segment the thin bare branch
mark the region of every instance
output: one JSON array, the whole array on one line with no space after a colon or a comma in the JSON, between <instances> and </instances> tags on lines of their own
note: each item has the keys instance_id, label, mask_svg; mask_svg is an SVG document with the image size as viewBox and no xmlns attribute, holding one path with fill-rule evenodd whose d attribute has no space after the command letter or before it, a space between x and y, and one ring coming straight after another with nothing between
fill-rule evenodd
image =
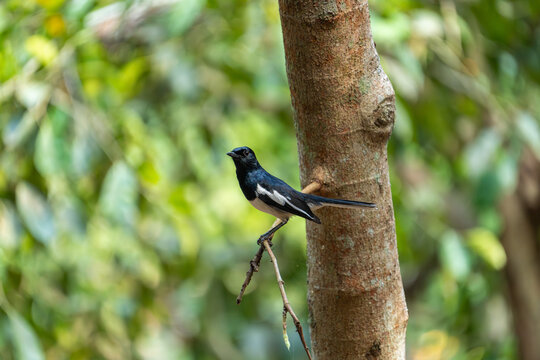
<instances>
[{"instance_id":1,"label":"thin bare branch","mask_svg":"<svg viewBox=\"0 0 540 360\"><path fill-rule=\"evenodd\" d=\"M241 303L243 295L246 289L250 282L254 272L258 272L258 270L260 263L264 250L265 249L263 244L261 244L257 252L254 257L250 262L250 267L248 271L246 273L246 277L243 284L242 285L240 292L236 300L236 303L239 304Z\"/></svg>"},{"instance_id":2,"label":"thin bare branch","mask_svg":"<svg viewBox=\"0 0 540 360\"><path fill-rule=\"evenodd\" d=\"M291 316L295 325L296 329L298 333L307 355L310 360L312 359L310 352L305 340L302 327L300 322L298 318L294 312L288 300L284 287L284 282L280 274L280 273L276 257L271 249L271 246L267 240L264 240L263 243L271 259L281 295L284 307L284 312L288 312Z\"/></svg>"},{"instance_id":3,"label":"thin bare branch","mask_svg":"<svg viewBox=\"0 0 540 360\"><path fill-rule=\"evenodd\" d=\"M265 248L263 243L261 243L257 252L253 258L250 262L250 268L246 273L246 277L242 286L239 294L236 300L237 304L241 303L243 295L246 289L250 282L254 272L258 272L258 268L259 268L263 253ZM282 220L276 219L271 228L272 228L281 222ZM274 234L269 237L270 245L273 238Z\"/></svg>"}]
</instances>

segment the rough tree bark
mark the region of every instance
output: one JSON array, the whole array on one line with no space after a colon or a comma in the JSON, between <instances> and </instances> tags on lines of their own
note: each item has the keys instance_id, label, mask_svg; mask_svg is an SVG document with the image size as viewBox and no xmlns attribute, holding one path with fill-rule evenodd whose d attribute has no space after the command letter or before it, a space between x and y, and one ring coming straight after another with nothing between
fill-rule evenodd
<instances>
[{"instance_id":1,"label":"rough tree bark","mask_svg":"<svg viewBox=\"0 0 540 360\"><path fill-rule=\"evenodd\" d=\"M405 359L405 333L408 316L399 267L387 159L387 143L393 127L395 110L395 96L391 85L380 64L371 33L367 0L279 0L288 75L296 127L300 161L302 186L318 180L322 185L321 194L325 196L377 202L377 210L323 209L319 212L323 225L307 223L308 249L308 299L310 312L312 348L316 359Z\"/></svg>"}]
</instances>

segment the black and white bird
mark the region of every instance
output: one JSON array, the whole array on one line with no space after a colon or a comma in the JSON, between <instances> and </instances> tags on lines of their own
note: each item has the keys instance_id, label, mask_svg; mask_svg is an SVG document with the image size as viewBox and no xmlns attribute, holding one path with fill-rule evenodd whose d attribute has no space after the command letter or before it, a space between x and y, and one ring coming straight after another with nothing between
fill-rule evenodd
<instances>
[{"instance_id":1,"label":"black and white bird","mask_svg":"<svg viewBox=\"0 0 540 360\"><path fill-rule=\"evenodd\" d=\"M368 207L373 208L377 206L373 203L338 199L332 199L297 191L280 179L268 173L259 163L253 151L247 146L236 148L227 153L234 161L236 168L236 172L240 187L247 200L259 210L272 215L281 220L281 222L262 235L258 242L266 239L286 223L291 216L296 215L320 224L320 220L312 211L325 206L332 206L346 208Z\"/></svg>"}]
</instances>

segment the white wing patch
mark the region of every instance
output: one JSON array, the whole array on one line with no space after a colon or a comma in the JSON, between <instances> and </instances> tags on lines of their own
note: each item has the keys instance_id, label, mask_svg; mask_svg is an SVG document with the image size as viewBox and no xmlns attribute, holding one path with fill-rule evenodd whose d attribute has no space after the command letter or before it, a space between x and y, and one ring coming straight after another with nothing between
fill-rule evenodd
<instances>
[{"instance_id":1,"label":"white wing patch","mask_svg":"<svg viewBox=\"0 0 540 360\"><path fill-rule=\"evenodd\" d=\"M281 194L275 190L271 193L271 192L265 189L259 184L257 184L256 194L257 193L258 194L265 195L269 197L274 201L279 204L283 206L286 204L304 214L309 218L313 218L313 216L312 216L296 206L290 202L290 198L285 196Z\"/></svg>"}]
</instances>

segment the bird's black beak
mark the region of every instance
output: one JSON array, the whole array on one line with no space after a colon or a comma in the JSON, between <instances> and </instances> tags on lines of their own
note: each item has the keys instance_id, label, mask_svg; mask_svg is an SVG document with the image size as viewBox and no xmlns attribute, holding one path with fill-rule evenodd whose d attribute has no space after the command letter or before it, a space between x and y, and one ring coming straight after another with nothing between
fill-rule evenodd
<instances>
[{"instance_id":1,"label":"bird's black beak","mask_svg":"<svg viewBox=\"0 0 540 360\"><path fill-rule=\"evenodd\" d=\"M238 158L239 157L236 153L232 152L228 152L227 155L233 158L234 160L234 158Z\"/></svg>"}]
</instances>

